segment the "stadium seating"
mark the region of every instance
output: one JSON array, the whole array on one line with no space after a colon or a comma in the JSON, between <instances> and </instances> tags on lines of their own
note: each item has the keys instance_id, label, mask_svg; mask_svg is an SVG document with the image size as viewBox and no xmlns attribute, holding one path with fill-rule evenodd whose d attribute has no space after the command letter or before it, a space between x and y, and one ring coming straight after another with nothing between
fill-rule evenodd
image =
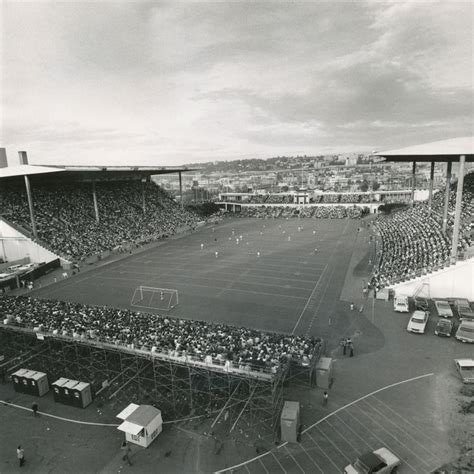
<instances>
[{"instance_id":1,"label":"stadium seating","mask_svg":"<svg viewBox=\"0 0 474 474\"><path fill-rule=\"evenodd\" d=\"M162 354L183 360L207 362L227 367L232 366L242 370L275 373L279 367L290 362L300 364L306 363L319 352L322 342L319 338L273 333L221 324L166 317L155 314L134 312L127 310L85 305L76 303L23 297L0 296L0 313L9 325L24 327L52 335L86 339Z\"/></svg>"},{"instance_id":2,"label":"stadium seating","mask_svg":"<svg viewBox=\"0 0 474 474\"><path fill-rule=\"evenodd\" d=\"M265 218L292 217L317 218L328 219L359 218L368 213L368 209L359 207L335 206L327 205L329 206L306 206L301 210L295 207L276 206L242 207L241 212L236 214L238 217L248 217Z\"/></svg>"},{"instance_id":3,"label":"stadium seating","mask_svg":"<svg viewBox=\"0 0 474 474\"><path fill-rule=\"evenodd\" d=\"M153 183L143 183L135 181L123 181L121 182L97 182L96 189L100 223L95 220L91 183L76 183L52 185L34 185L33 190L36 225L39 239L56 253L68 260L78 262L91 255L100 254L105 251L135 244L143 244L162 236L174 234L182 228L196 225L199 216L183 209L169 198L165 192ZM3 189L0 193L0 208L4 217L9 221L31 230L28 205L24 187ZM142 208L142 186L145 186L146 212Z\"/></svg>"},{"instance_id":4,"label":"stadium seating","mask_svg":"<svg viewBox=\"0 0 474 474\"><path fill-rule=\"evenodd\" d=\"M432 210L430 214L427 202L418 203L412 208L396 212L388 216L379 217L375 223L380 234L382 247L380 251L378 264L372 279L372 285L376 288L380 288L419 276L424 273L428 273L450 264L451 238L454 218L456 182L451 188L449 201L447 231L445 235L442 231L442 218L444 206L444 192L435 193L432 203ZM474 172L465 176L464 182L459 244L458 249L461 253L473 244L472 239L472 217L474 213Z\"/></svg>"}]
</instances>

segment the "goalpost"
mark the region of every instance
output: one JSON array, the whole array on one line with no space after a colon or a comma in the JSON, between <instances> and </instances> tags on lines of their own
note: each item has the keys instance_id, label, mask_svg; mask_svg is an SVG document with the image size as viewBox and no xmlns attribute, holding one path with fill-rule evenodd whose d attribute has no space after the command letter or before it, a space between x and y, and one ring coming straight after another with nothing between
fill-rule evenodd
<instances>
[{"instance_id":1,"label":"goalpost","mask_svg":"<svg viewBox=\"0 0 474 474\"><path fill-rule=\"evenodd\" d=\"M175 307L179 302L178 291L179 290L144 286L138 286L135 290L131 300L131 306L162 311L168 311Z\"/></svg>"}]
</instances>

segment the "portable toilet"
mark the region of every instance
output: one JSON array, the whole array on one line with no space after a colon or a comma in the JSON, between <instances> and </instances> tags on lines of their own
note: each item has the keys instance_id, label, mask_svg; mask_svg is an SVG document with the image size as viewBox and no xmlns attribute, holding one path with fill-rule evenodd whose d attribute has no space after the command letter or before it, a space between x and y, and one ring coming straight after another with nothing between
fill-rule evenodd
<instances>
[{"instance_id":1,"label":"portable toilet","mask_svg":"<svg viewBox=\"0 0 474 474\"><path fill-rule=\"evenodd\" d=\"M52 383L53 391L54 398L55 402L63 403L67 403L65 401L64 391L63 388L64 384L65 384L70 381L69 379L65 378L61 378Z\"/></svg>"},{"instance_id":2,"label":"portable toilet","mask_svg":"<svg viewBox=\"0 0 474 474\"><path fill-rule=\"evenodd\" d=\"M137 405L132 403L116 416L124 421L117 429L125 433L126 441L136 444L145 448L149 446L162 430L162 418L160 410L150 405Z\"/></svg>"},{"instance_id":3,"label":"portable toilet","mask_svg":"<svg viewBox=\"0 0 474 474\"><path fill-rule=\"evenodd\" d=\"M330 386L332 378L332 372L333 368L332 359L325 357L321 357L318 362L316 366L316 383L318 387L327 389L331 387Z\"/></svg>"},{"instance_id":4,"label":"portable toilet","mask_svg":"<svg viewBox=\"0 0 474 474\"><path fill-rule=\"evenodd\" d=\"M26 393L24 384L23 383L23 378L24 374L28 372L26 369L19 369L19 370L12 374L12 378L14 389L16 392L21 393Z\"/></svg>"},{"instance_id":5,"label":"portable toilet","mask_svg":"<svg viewBox=\"0 0 474 474\"><path fill-rule=\"evenodd\" d=\"M70 405L72 406L74 403L73 398L73 394L72 390L79 382L75 380L68 380L67 382L62 385L61 389L63 397L63 404Z\"/></svg>"},{"instance_id":6,"label":"portable toilet","mask_svg":"<svg viewBox=\"0 0 474 474\"><path fill-rule=\"evenodd\" d=\"M72 400L74 406L84 408L88 406L92 401L92 394L91 387L90 383L80 382L71 389L73 396Z\"/></svg>"},{"instance_id":7,"label":"portable toilet","mask_svg":"<svg viewBox=\"0 0 474 474\"><path fill-rule=\"evenodd\" d=\"M298 433L300 422L300 406L299 402L285 401L280 420L281 428L281 440L291 443L297 443Z\"/></svg>"},{"instance_id":8,"label":"portable toilet","mask_svg":"<svg viewBox=\"0 0 474 474\"><path fill-rule=\"evenodd\" d=\"M23 393L29 394L31 395L35 395L35 391L33 390L33 386L31 382L31 378L36 372L37 371L29 370L27 369L23 375L22 374Z\"/></svg>"},{"instance_id":9,"label":"portable toilet","mask_svg":"<svg viewBox=\"0 0 474 474\"><path fill-rule=\"evenodd\" d=\"M28 382L30 386L31 394L37 396L42 396L49 391L49 386L47 376L47 374L40 372L36 372L31 375Z\"/></svg>"}]
</instances>

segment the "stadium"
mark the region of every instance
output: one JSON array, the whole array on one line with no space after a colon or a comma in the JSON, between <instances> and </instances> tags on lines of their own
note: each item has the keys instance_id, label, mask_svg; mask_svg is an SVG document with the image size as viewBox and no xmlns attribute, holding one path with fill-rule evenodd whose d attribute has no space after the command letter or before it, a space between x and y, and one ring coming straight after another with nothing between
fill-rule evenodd
<instances>
[{"instance_id":1,"label":"stadium","mask_svg":"<svg viewBox=\"0 0 474 474\"><path fill-rule=\"evenodd\" d=\"M302 404L301 413L292 420L298 439L313 439L309 428L322 414L313 408L325 388L331 392L334 376L325 381L321 361L340 356L340 339L369 337L374 346L358 349L363 357L383 346L380 329L369 320L355 318L370 312L373 323L375 304L383 314L394 295L472 301L474 174L464 172L465 163L473 160L472 137L381 153L386 160L412 161L415 176L417 161L447 162L446 188L436 194L430 186L429 199L388 215L378 212L383 203L362 195L331 194L313 202L293 195L266 196L224 197L217 204L227 209L203 217L183 206L150 180L151 175L188 172L186 167L46 167L29 165L26 153L20 151L21 165L0 167L1 313L3 322L0 328L2 372L9 381L20 367L46 374L50 382L63 378L90 383L93 405L107 415L109 421L130 402L154 406L161 411L164 423L210 436L215 442L217 456L226 442L244 447L225 458L218 458L211 469L238 472L273 472L274 464L287 473L318 468L323 473L343 468L346 460L288 450L282 418L283 405L288 398ZM406 453L403 459L417 472L427 468L427 460ZM456 182L451 182L452 162L459 164ZM258 458L244 455L255 446ZM455 283L448 288L446 278Z\"/></svg>"}]
</instances>

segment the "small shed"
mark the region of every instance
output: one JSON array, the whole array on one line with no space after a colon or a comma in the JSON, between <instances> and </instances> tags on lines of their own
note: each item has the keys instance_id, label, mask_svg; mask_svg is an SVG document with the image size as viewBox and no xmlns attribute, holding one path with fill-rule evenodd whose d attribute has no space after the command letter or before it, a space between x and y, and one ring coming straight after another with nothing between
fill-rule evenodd
<instances>
[{"instance_id":1,"label":"small shed","mask_svg":"<svg viewBox=\"0 0 474 474\"><path fill-rule=\"evenodd\" d=\"M332 359L325 357L321 357L318 362L316 366L316 383L318 387L328 389L331 385L332 374L333 368Z\"/></svg>"},{"instance_id":2,"label":"small shed","mask_svg":"<svg viewBox=\"0 0 474 474\"><path fill-rule=\"evenodd\" d=\"M63 386L71 380L62 377L52 383L53 391L54 398L55 402L63 403L67 403L67 401L65 401L65 397L64 393Z\"/></svg>"},{"instance_id":3,"label":"small shed","mask_svg":"<svg viewBox=\"0 0 474 474\"><path fill-rule=\"evenodd\" d=\"M297 443L298 439L300 420L300 406L299 402L285 401L281 415L280 421L281 425L281 440L286 442L293 443Z\"/></svg>"},{"instance_id":4,"label":"small shed","mask_svg":"<svg viewBox=\"0 0 474 474\"><path fill-rule=\"evenodd\" d=\"M86 408L92 401L92 397L91 384L84 382L80 382L71 389L73 394L73 405L77 407Z\"/></svg>"},{"instance_id":5,"label":"small shed","mask_svg":"<svg viewBox=\"0 0 474 474\"><path fill-rule=\"evenodd\" d=\"M49 385L46 373L39 372L35 372L30 376L29 381L31 394L38 396L42 396L49 391Z\"/></svg>"},{"instance_id":6,"label":"small shed","mask_svg":"<svg viewBox=\"0 0 474 474\"><path fill-rule=\"evenodd\" d=\"M12 375L12 379L14 388L16 392L21 393L26 393L27 381L26 384L23 384L24 375L29 371L26 369L20 369L13 373Z\"/></svg>"},{"instance_id":7,"label":"small shed","mask_svg":"<svg viewBox=\"0 0 474 474\"><path fill-rule=\"evenodd\" d=\"M27 369L26 369L21 378L23 386L23 393L29 394L32 395L36 395L36 394L31 383L31 378L35 373L35 371Z\"/></svg>"},{"instance_id":8,"label":"small shed","mask_svg":"<svg viewBox=\"0 0 474 474\"><path fill-rule=\"evenodd\" d=\"M145 448L149 446L162 430L162 419L160 410L150 405L137 405L132 403L116 416L124 421L117 429L125 433L126 441L136 444Z\"/></svg>"},{"instance_id":9,"label":"small shed","mask_svg":"<svg viewBox=\"0 0 474 474\"><path fill-rule=\"evenodd\" d=\"M73 393L72 389L79 383L77 380L68 380L67 382L63 384L61 388L63 397L63 399L62 403L64 404L71 405L71 407L74 403L73 398Z\"/></svg>"}]
</instances>

